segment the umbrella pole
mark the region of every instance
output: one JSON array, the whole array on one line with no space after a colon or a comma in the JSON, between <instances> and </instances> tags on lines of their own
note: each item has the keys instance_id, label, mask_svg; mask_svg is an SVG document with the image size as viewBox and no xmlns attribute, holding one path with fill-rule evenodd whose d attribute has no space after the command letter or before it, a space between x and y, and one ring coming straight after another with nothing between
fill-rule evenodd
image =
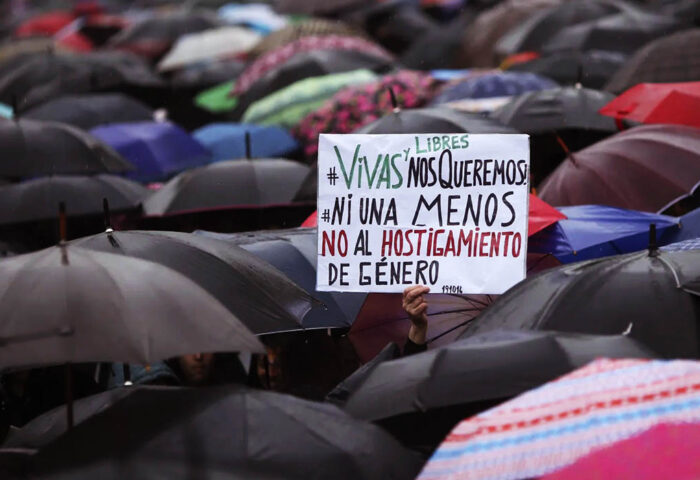
<instances>
[{"instance_id":1,"label":"umbrella pole","mask_svg":"<svg viewBox=\"0 0 700 480\"><path fill-rule=\"evenodd\" d=\"M73 397L73 382L72 367L70 363L65 364L65 385L66 409L67 429L69 430L73 428L74 424Z\"/></svg>"}]
</instances>

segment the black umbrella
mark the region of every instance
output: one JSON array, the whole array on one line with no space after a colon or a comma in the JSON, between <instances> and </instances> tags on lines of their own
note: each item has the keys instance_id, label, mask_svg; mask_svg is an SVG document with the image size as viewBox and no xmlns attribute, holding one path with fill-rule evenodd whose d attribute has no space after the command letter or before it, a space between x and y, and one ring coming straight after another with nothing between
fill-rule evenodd
<instances>
[{"instance_id":1,"label":"black umbrella","mask_svg":"<svg viewBox=\"0 0 700 480\"><path fill-rule=\"evenodd\" d=\"M506 56L525 51L540 51L541 47L553 36L566 27L620 12L622 8L622 3L614 0L589 0L585 2L570 2L548 8L532 15L501 38L496 45L495 50L499 55Z\"/></svg>"},{"instance_id":2,"label":"black umbrella","mask_svg":"<svg viewBox=\"0 0 700 480\"><path fill-rule=\"evenodd\" d=\"M193 281L173 270L155 263L125 256L60 245L37 252L5 259L0 274L0 343L3 352L0 358L0 369L54 364L99 361L120 361L144 364L195 352L240 351L262 351L262 346L254 335L216 299Z\"/></svg>"},{"instance_id":3,"label":"black umbrella","mask_svg":"<svg viewBox=\"0 0 700 480\"><path fill-rule=\"evenodd\" d=\"M578 83L585 87L593 89L601 89L624 63L627 57L621 53L601 51L589 51L585 52L561 52L555 53L529 61L515 64L508 68L508 71L520 71L533 73L548 77L563 85L574 85Z\"/></svg>"},{"instance_id":4,"label":"black umbrella","mask_svg":"<svg viewBox=\"0 0 700 480\"><path fill-rule=\"evenodd\" d=\"M442 69L456 68L456 57L460 49L463 33L473 19L474 13L467 13L459 16L448 23L434 26L429 30L416 38L406 51L401 56L400 63L406 68L419 70Z\"/></svg>"},{"instance_id":5,"label":"black umbrella","mask_svg":"<svg viewBox=\"0 0 700 480\"><path fill-rule=\"evenodd\" d=\"M94 215L102 213L102 199L107 198L114 211L134 210L140 208L141 203L150 193L146 188L135 182L113 175L78 176L59 175L38 178L15 184L0 186L0 203L4 206L0 211L0 225L47 220L56 218L56 207L61 201L66 204L72 216Z\"/></svg>"},{"instance_id":6,"label":"black umbrella","mask_svg":"<svg viewBox=\"0 0 700 480\"><path fill-rule=\"evenodd\" d=\"M283 159L266 159L242 160L215 162L207 166L186 171L173 178L144 203L144 212L149 215L162 215L205 210L233 208L255 208L274 205L290 205L308 172L309 167L303 164Z\"/></svg>"},{"instance_id":7,"label":"black umbrella","mask_svg":"<svg viewBox=\"0 0 700 480\"><path fill-rule=\"evenodd\" d=\"M187 233L146 231L124 231L120 232L108 232L72 241L72 245L91 250L118 254L142 259L161 264L178 272L195 282L220 302L256 334L271 333L299 329L301 320L311 308L314 300L304 291L275 268L235 245L221 241Z\"/></svg>"},{"instance_id":8,"label":"black umbrella","mask_svg":"<svg viewBox=\"0 0 700 480\"><path fill-rule=\"evenodd\" d=\"M505 125L530 135L531 155L531 168L534 178L532 184L536 184L547 176L567 156L567 150L576 151L594 143L618 131L614 119L600 115L598 111L615 97L605 92L577 87L564 87L554 89L529 92L516 97L492 113L490 117Z\"/></svg>"},{"instance_id":9,"label":"black umbrella","mask_svg":"<svg viewBox=\"0 0 700 480\"><path fill-rule=\"evenodd\" d=\"M673 32L683 27L683 23L677 19L667 16L652 14L636 8L627 6L622 12L581 23L563 29L551 38L542 46L542 50L547 53L568 50L582 51L593 50L602 50L619 52L631 54L645 43Z\"/></svg>"},{"instance_id":10,"label":"black umbrella","mask_svg":"<svg viewBox=\"0 0 700 480\"><path fill-rule=\"evenodd\" d=\"M111 148L82 130L62 123L31 120L0 120L0 149L4 153L0 162L0 176L13 177L20 177L50 174L64 174L117 173L133 170L132 166Z\"/></svg>"},{"instance_id":11,"label":"black umbrella","mask_svg":"<svg viewBox=\"0 0 700 480\"><path fill-rule=\"evenodd\" d=\"M294 479L326 478L341 479L412 479L421 468L417 457L379 428L354 419L333 405L306 401L290 396L233 386L201 389L162 387L132 387L123 392L111 392L76 402L76 417L85 419L64 435L50 441L33 458L30 473L42 478L103 479L141 478ZM38 418L35 422L45 428L62 421L60 411L47 414L53 418ZM36 430L33 424L26 427Z\"/></svg>"},{"instance_id":12,"label":"black umbrella","mask_svg":"<svg viewBox=\"0 0 700 480\"><path fill-rule=\"evenodd\" d=\"M235 60L229 60L225 61L213 62L200 65L195 65L184 68L177 71L170 77L169 82L171 87L176 90L190 90L199 91L236 79L245 67L245 63Z\"/></svg>"},{"instance_id":13,"label":"black umbrella","mask_svg":"<svg viewBox=\"0 0 700 480\"><path fill-rule=\"evenodd\" d=\"M113 123L148 121L153 121L153 113L151 109L139 101L126 95L117 93L65 95L23 112L22 118L66 123L85 130L89 130L98 126Z\"/></svg>"},{"instance_id":14,"label":"black umbrella","mask_svg":"<svg viewBox=\"0 0 700 480\"><path fill-rule=\"evenodd\" d=\"M697 358L700 353L699 332L697 323L700 313L700 287L700 255L698 251L669 252L653 250L566 265L546 271L515 286L482 313L478 320L465 329L463 337L495 329L553 330L607 335L625 333L663 356L675 358Z\"/></svg>"},{"instance_id":15,"label":"black umbrella","mask_svg":"<svg viewBox=\"0 0 700 480\"><path fill-rule=\"evenodd\" d=\"M618 94L637 84L650 82L659 83L682 82L697 81L700 77L700 28L696 28L679 32L662 38L649 43L634 54L613 76L605 87L605 90Z\"/></svg>"},{"instance_id":16,"label":"black umbrella","mask_svg":"<svg viewBox=\"0 0 700 480\"><path fill-rule=\"evenodd\" d=\"M440 107L436 108L426 108L401 110L397 110L359 129L356 133L371 134L434 133L517 133L517 131L481 115L467 113Z\"/></svg>"}]
</instances>

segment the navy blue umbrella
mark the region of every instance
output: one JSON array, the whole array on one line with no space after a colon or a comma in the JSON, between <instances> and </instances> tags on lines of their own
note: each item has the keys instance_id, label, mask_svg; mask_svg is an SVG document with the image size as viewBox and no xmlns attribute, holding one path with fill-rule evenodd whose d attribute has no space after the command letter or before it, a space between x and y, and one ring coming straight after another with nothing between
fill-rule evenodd
<instances>
[{"instance_id":1,"label":"navy blue umbrella","mask_svg":"<svg viewBox=\"0 0 700 480\"><path fill-rule=\"evenodd\" d=\"M508 97L522 94L528 92L557 88L557 83L550 79L533 73L525 72L500 72L470 76L447 87L433 99L432 105L440 104L463 99L476 99L498 97Z\"/></svg>"},{"instance_id":2,"label":"navy blue umbrella","mask_svg":"<svg viewBox=\"0 0 700 480\"><path fill-rule=\"evenodd\" d=\"M663 245L667 244L680 242L693 239L700 238L700 207L679 217L680 223L680 229L674 229L669 231L662 235L660 243Z\"/></svg>"},{"instance_id":3,"label":"navy blue umbrella","mask_svg":"<svg viewBox=\"0 0 700 480\"><path fill-rule=\"evenodd\" d=\"M278 126L268 126L249 124L225 123L215 123L203 127L193 132L193 137L208 149L212 153L211 162L249 157L248 152L251 158L268 157L284 157L298 149L300 144L285 129ZM250 152L246 151L246 133L250 134Z\"/></svg>"},{"instance_id":4,"label":"navy blue umbrella","mask_svg":"<svg viewBox=\"0 0 700 480\"><path fill-rule=\"evenodd\" d=\"M89 132L109 145L132 163L136 168L135 172L130 172L127 176L132 179L144 182L162 181L184 170L204 165L209 162L210 154L199 142L179 127L169 122L136 122L132 123L120 123L94 128Z\"/></svg>"},{"instance_id":5,"label":"navy blue umbrella","mask_svg":"<svg viewBox=\"0 0 700 480\"><path fill-rule=\"evenodd\" d=\"M648 246L650 224L655 223L657 232L664 233L665 231L678 228L678 219L673 217L606 206L590 205L563 207L558 209L568 217L541 231L529 238L528 252L551 254L563 263L567 263L598 258L641 250Z\"/></svg>"}]
</instances>

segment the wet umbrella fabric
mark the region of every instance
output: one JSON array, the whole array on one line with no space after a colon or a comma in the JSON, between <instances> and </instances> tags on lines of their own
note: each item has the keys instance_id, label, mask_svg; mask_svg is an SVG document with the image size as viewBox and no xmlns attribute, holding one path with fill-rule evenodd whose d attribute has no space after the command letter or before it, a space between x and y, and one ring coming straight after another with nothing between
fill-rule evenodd
<instances>
[{"instance_id":1,"label":"wet umbrella fabric","mask_svg":"<svg viewBox=\"0 0 700 480\"><path fill-rule=\"evenodd\" d=\"M59 175L36 178L19 183L0 186L0 201L4 207L0 210L0 225L56 219L56 206L63 201L72 217L86 215L100 215L102 211L102 202L104 198L108 200L112 210L116 212L139 209L142 202L150 193L146 188L139 184L114 175L99 174L101 175L85 176Z\"/></svg>"},{"instance_id":2,"label":"wet umbrella fabric","mask_svg":"<svg viewBox=\"0 0 700 480\"><path fill-rule=\"evenodd\" d=\"M200 92L205 89L208 89L237 78L244 69L246 65L241 61L230 59L208 62L188 66L173 73L169 80L169 84L177 91L193 91ZM230 90L230 87L226 89L226 96Z\"/></svg>"},{"instance_id":3,"label":"wet umbrella fabric","mask_svg":"<svg viewBox=\"0 0 700 480\"><path fill-rule=\"evenodd\" d=\"M506 71L495 73L486 73L478 75L470 76L463 80L448 83L432 101L431 105L466 99L477 99L497 97L510 97L528 92L556 88L557 84L549 79L535 74L511 72Z\"/></svg>"},{"instance_id":4,"label":"wet umbrella fabric","mask_svg":"<svg viewBox=\"0 0 700 480\"><path fill-rule=\"evenodd\" d=\"M22 114L22 118L66 123L85 130L91 129L98 126L113 123L148 121L153 119L153 113L151 109L141 102L126 95L115 93L100 94L65 95L28 110Z\"/></svg>"},{"instance_id":5,"label":"wet umbrella fabric","mask_svg":"<svg viewBox=\"0 0 700 480\"><path fill-rule=\"evenodd\" d=\"M46 445L36 456L32 473L42 478L149 478L165 475L173 479L215 476L223 479L246 478L354 478L383 478L400 480L413 478L420 467L418 459L378 427L354 419L334 406L312 402L281 394L233 386L205 389L185 389L162 387L132 387L125 394L111 392L100 395L102 403L91 397L75 403L77 417L87 417L69 432ZM124 427L113 431L116 424ZM89 411L82 414L84 404Z\"/></svg>"},{"instance_id":6,"label":"wet umbrella fabric","mask_svg":"<svg viewBox=\"0 0 700 480\"><path fill-rule=\"evenodd\" d=\"M685 125L696 127L700 127L700 119L697 113L700 109L700 82L688 82L684 83L676 83L654 84L646 83L640 84L624 92L600 110L601 114L613 117L619 121L628 120L643 123L655 123Z\"/></svg>"},{"instance_id":7,"label":"wet umbrella fabric","mask_svg":"<svg viewBox=\"0 0 700 480\"><path fill-rule=\"evenodd\" d=\"M239 351L262 351L262 346L254 335L217 300L191 280L175 271L155 263L110 253L96 252L76 247L59 246L5 260L0 275L0 290L2 294L0 336L3 341L3 353L0 368L97 361L122 361L144 364L194 352Z\"/></svg>"},{"instance_id":8,"label":"wet umbrella fabric","mask_svg":"<svg viewBox=\"0 0 700 480\"><path fill-rule=\"evenodd\" d=\"M144 204L144 212L148 215L163 215L213 209L238 208L253 208L272 205L290 205L308 172L308 166L285 159L264 159L246 160L238 160L217 162L204 167L197 168L182 173L171 180L149 198Z\"/></svg>"},{"instance_id":9,"label":"wet umbrella fabric","mask_svg":"<svg viewBox=\"0 0 700 480\"><path fill-rule=\"evenodd\" d=\"M128 174L129 178L144 182L165 180L173 175L189 168L201 166L209 162L210 154L201 144L181 128L170 122L153 122L142 122L116 123L91 129L90 133L115 149L134 165L135 171Z\"/></svg>"},{"instance_id":10,"label":"wet umbrella fabric","mask_svg":"<svg viewBox=\"0 0 700 480\"><path fill-rule=\"evenodd\" d=\"M465 420L454 428L423 469L418 479L475 479L497 478L512 480L538 477L571 464L594 450L634 436L660 423L673 422L696 422L700 420L697 386L700 380L700 363L691 361L619 360L600 359L559 379L532 390L497 407Z\"/></svg>"},{"instance_id":11,"label":"wet umbrella fabric","mask_svg":"<svg viewBox=\"0 0 700 480\"><path fill-rule=\"evenodd\" d=\"M621 336L603 336L527 331L495 331L461 340L431 351L378 364L350 395L343 407L348 413L360 419L374 421L412 412L421 412L442 407L494 399L508 398L545 383L584 365L598 357L633 358L649 358L655 355L628 337Z\"/></svg>"},{"instance_id":12,"label":"wet umbrella fabric","mask_svg":"<svg viewBox=\"0 0 700 480\"><path fill-rule=\"evenodd\" d=\"M576 153L564 162L540 185L539 192L542 199L551 204L560 206L588 204L601 204L650 212L661 212L694 191L700 180L700 130L691 127L663 125L647 125L624 131ZM659 158L665 159L660 164Z\"/></svg>"},{"instance_id":13,"label":"wet umbrella fabric","mask_svg":"<svg viewBox=\"0 0 700 480\"><path fill-rule=\"evenodd\" d=\"M581 262L550 269L520 283L503 295L479 316L479 322L472 322L463 333L462 338L487 331L505 329L537 330L541 329L607 335L625 333L664 357L682 358L697 357L699 350L696 321L699 305L697 284L700 277L700 258L696 251L664 252L651 256L645 251L635 253Z\"/></svg>"},{"instance_id":14,"label":"wet umbrella fabric","mask_svg":"<svg viewBox=\"0 0 700 480\"><path fill-rule=\"evenodd\" d=\"M15 177L22 177L51 174L119 173L132 170L133 166L109 146L84 131L66 124L33 120L8 120L0 119L0 147L3 152L3 161L0 161L0 176Z\"/></svg>"},{"instance_id":15,"label":"wet umbrella fabric","mask_svg":"<svg viewBox=\"0 0 700 480\"><path fill-rule=\"evenodd\" d=\"M697 81L700 77L700 28L682 31L653 41L642 47L617 71L606 85L605 90L618 94L640 83L661 83Z\"/></svg>"},{"instance_id":16,"label":"wet umbrella fabric","mask_svg":"<svg viewBox=\"0 0 700 480\"><path fill-rule=\"evenodd\" d=\"M276 126L266 126L250 124L222 123L214 123L201 128L192 133L193 137L211 152L211 162L235 159L246 158L245 135L250 134L251 157L281 157L296 151L299 147L298 142L283 128Z\"/></svg>"},{"instance_id":17,"label":"wet umbrella fabric","mask_svg":"<svg viewBox=\"0 0 700 480\"><path fill-rule=\"evenodd\" d=\"M261 334L298 329L301 320L312 307L314 301L306 292L290 281L276 269L240 248L225 242L190 234L174 232L126 231L99 234L76 240L70 244L86 249L138 258L161 264L182 274L202 287L237 317L255 334Z\"/></svg>"},{"instance_id":18,"label":"wet umbrella fabric","mask_svg":"<svg viewBox=\"0 0 700 480\"><path fill-rule=\"evenodd\" d=\"M673 217L598 205L582 205L558 208L567 217L528 239L528 252L535 253L551 254L563 263L568 263L643 250L648 246L649 225L654 223L660 236L679 229L679 220Z\"/></svg>"}]
</instances>

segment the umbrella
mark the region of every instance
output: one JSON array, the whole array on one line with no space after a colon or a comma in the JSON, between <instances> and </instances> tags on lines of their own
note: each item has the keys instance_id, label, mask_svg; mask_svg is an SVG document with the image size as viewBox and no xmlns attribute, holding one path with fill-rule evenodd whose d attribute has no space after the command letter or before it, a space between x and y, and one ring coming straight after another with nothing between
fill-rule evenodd
<instances>
[{"instance_id":1,"label":"umbrella","mask_svg":"<svg viewBox=\"0 0 700 480\"><path fill-rule=\"evenodd\" d=\"M28 110L22 114L22 118L50 121L61 122L87 130L102 125L113 123L145 121L153 119L153 112L145 105L139 101L126 95L115 93L100 94L65 95Z\"/></svg>"},{"instance_id":2,"label":"umbrella","mask_svg":"<svg viewBox=\"0 0 700 480\"><path fill-rule=\"evenodd\" d=\"M352 11L360 7L373 3L367 0L280 0L276 4L276 9L280 12L290 14L299 14L325 16L339 15L344 12Z\"/></svg>"},{"instance_id":3,"label":"umbrella","mask_svg":"<svg viewBox=\"0 0 700 480\"><path fill-rule=\"evenodd\" d=\"M14 35L19 38L25 37L42 36L52 36L73 22L77 18L72 12L60 11L51 11L33 16L16 27L14 31Z\"/></svg>"},{"instance_id":4,"label":"umbrella","mask_svg":"<svg viewBox=\"0 0 700 480\"><path fill-rule=\"evenodd\" d=\"M465 31L463 35L462 46L458 61L460 65L474 67L490 67L497 65L495 47L501 38L524 19L537 12L562 3L561 0L505 0L480 13Z\"/></svg>"},{"instance_id":5,"label":"umbrella","mask_svg":"<svg viewBox=\"0 0 700 480\"><path fill-rule=\"evenodd\" d=\"M509 97L529 92L556 88L557 84L549 79L535 74L497 71L492 73L486 72L482 74L471 75L462 80L456 80L445 85L433 100L432 104L444 103L468 98L475 99L495 97Z\"/></svg>"},{"instance_id":6,"label":"umbrella","mask_svg":"<svg viewBox=\"0 0 700 480\"><path fill-rule=\"evenodd\" d=\"M220 113L234 110L238 103L237 97L231 97L229 94L235 83L235 81L228 81L204 91L195 97L195 104L199 107L213 113Z\"/></svg>"},{"instance_id":7,"label":"umbrella","mask_svg":"<svg viewBox=\"0 0 700 480\"><path fill-rule=\"evenodd\" d=\"M74 363L94 361L123 361L144 364L194 352L241 351L261 351L262 347L253 334L217 300L191 280L172 269L145 260L61 245L4 260L0 278L1 304L0 338L4 341L0 368L27 367L45 364Z\"/></svg>"},{"instance_id":8,"label":"umbrella","mask_svg":"<svg viewBox=\"0 0 700 480\"><path fill-rule=\"evenodd\" d=\"M594 450L634 436L660 423L700 421L697 385L700 379L700 363L688 361L636 360L617 360L601 359L552 382L517 397L497 407L465 420L455 427L424 468L418 479L467 478L476 480L496 477L505 480L534 478L569 465Z\"/></svg>"},{"instance_id":9,"label":"umbrella","mask_svg":"<svg viewBox=\"0 0 700 480\"><path fill-rule=\"evenodd\" d=\"M643 44L682 28L683 24L678 20L671 17L649 13L637 8L626 7L623 11L592 20L576 24L563 29L549 39L542 47L543 52L550 52L570 50L580 51L593 50L602 50L620 52L628 54L633 53Z\"/></svg>"},{"instance_id":10,"label":"umbrella","mask_svg":"<svg viewBox=\"0 0 700 480\"><path fill-rule=\"evenodd\" d=\"M216 162L205 167L196 168L182 173L171 180L155 193L144 204L144 212L148 215L165 215L215 209L240 208L258 208L274 205L290 205L308 171L308 167L299 163L284 159L254 159Z\"/></svg>"},{"instance_id":11,"label":"umbrella","mask_svg":"<svg viewBox=\"0 0 700 480\"><path fill-rule=\"evenodd\" d=\"M169 122L135 122L133 123L117 123L92 129L91 134L108 144L130 161L136 168L135 172L127 174L130 178L140 181L155 181L164 180L185 169L200 166L208 162L210 158L210 154L201 144L179 127Z\"/></svg>"},{"instance_id":12,"label":"umbrella","mask_svg":"<svg viewBox=\"0 0 700 480\"><path fill-rule=\"evenodd\" d=\"M277 157L292 153L299 148L297 141L283 128L275 126L266 126L250 124L220 123L214 123L201 128L193 132L192 136L211 152L211 162L225 160L247 158L246 145L246 135L250 135L250 157Z\"/></svg>"},{"instance_id":13,"label":"umbrella","mask_svg":"<svg viewBox=\"0 0 700 480\"><path fill-rule=\"evenodd\" d=\"M506 56L527 51L540 51L542 47L552 37L562 30L570 26L599 18L622 11L625 5L620 2L607 0L596 0L584 2L571 2L553 6L535 13L501 37L494 50L501 56Z\"/></svg>"},{"instance_id":14,"label":"umbrella","mask_svg":"<svg viewBox=\"0 0 700 480\"><path fill-rule=\"evenodd\" d=\"M680 480L692 480L700 469L697 449L700 444L700 423L660 423L643 432L600 449L594 450L589 454L581 457L576 462L545 476L543 480L581 480L593 478L615 478L621 480L650 480L662 478L672 478Z\"/></svg>"},{"instance_id":15,"label":"umbrella","mask_svg":"<svg viewBox=\"0 0 700 480\"><path fill-rule=\"evenodd\" d=\"M528 239L528 252L551 254L561 262L566 263L643 250L648 244L649 225L654 223L660 234L670 233L680 226L677 218L637 211L597 205L579 205L581 206L560 207L560 212L567 217Z\"/></svg>"},{"instance_id":16,"label":"umbrella","mask_svg":"<svg viewBox=\"0 0 700 480\"><path fill-rule=\"evenodd\" d=\"M507 71L520 72L529 72L548 77L562 85L573 85L580 82L584 87L600 90L623 64L626 58L622 53L591 50L585 52L557 52L525 62L515 64L509 67Z\"/></svg>"},{"instance_id":17,"label":"umbrella","mask_svg":"<svg viewBox=\"0 0 700 480\"><path fill-rule=\"evenodd\" d=\"M0 103L0 117L8 119L12 119L14 117L14 113L12 107L7 105L3 104Z\"/></svg>"},{"instance_id":18,"label":"umbrella","mask_svg":"<svg viewBox=\"0 0 700 480\"><path fill-rule=\"evenodd\" d=\"M414 477L420 466L418 459L378 427L354 419L334 406L299 399L291 396L234 386L199 389L140 386L108 392L76 402L77 417L84 419L69 432L50 441L33 458L31 472L41 477L68 474L73 478L149 478L165 475L173 479L216 476L223 479L246 478L366 478L408 479ZM34 422L53 427L60 421L60 415L50 412ZM27 428L38 428L33 424Z\"/></svg>"},{"instance_id":19,"label":"umbrella","mask_svg":"<svg viewBox=\"0 0 700 480\"><path fill-rule=\"evenodd\" d=\"M37 178L19 183L0 186L0 197L3 207L0 211L0 224L5 225L15 223L56 219L56 206L62 201L66 204L72 216L99 215L102 211L102 200L106 197L115 211L135 210L140 208L141 203L149 194L148 190L139 184L117 176L104 175L82 176L59 175Z\"/></svg>"},{"instance_id":20,"label":"umbrella","mask_svg":"<svg viewBox=\"0 0 700 480\"><path fill-rule=\"evenodd\" d=\"M169 79L169 83L174 90L178 91L194 91L196 94L202 91L229 81L238 77L245 67L243 62L232 59L224 59L226 60L211 61L190 65L174 72ZM226 90L225 95L228 96L231 86Z\"/></svg>"},{"instance_id":21,"label":"umbrella","mask_svg":"<svg viewBox=\"0 0 700 480\"><path fill-rule=\"evenodd\" d=\"M368 69L359 69L347 72L337 73L307 78L296 82L252 103L246 110L242 117L243 122L267 125L277 125L288 128L292 127L308 114L316 110L339 90L346 87L365 84L376 80L377 76Z\"/></svg>"},{"instance_id":22,"label":"umbrella","mask_svg":"<svg viewBox=\"0 0 700 480\"><path fill-rule=\"evenodd\" d=\"M111 148L94 137L79 129L65 124L32 120L10 120L0 119L0 146L4 155L4 161L0 162L0 176L21 177L48 174L59 174L120 173L134 168Z\"/></svg>"},{"instance_id":23,"label":"umbrella","mask_svg":"<svg viewBox=\"0 0 700 480\"><path fill-rule=\"evenodd\" d=\"M359 293L345 293L316 291L317 233L315 229L293 229L277 231L265 231L231 234L219 234L211 232L195 232L203 235L224 240L237 245L266 261L281 271L302 288L307 291L315 298L322 302L325 308L312 309L302 320L302 327L307 328L346 328L352 325L367 295Z\"/></svg>"},{"instance_id":24,"label":"umbrella","mask_svg":"<svg viewBox=\"0 0 700 480\"><path fill-rule=\"evenodd\" d=\"M215 298L250 329L254 334L261 334L298 329L300 320L311 309L313 300L308 294L284 276L281 272L235 245L217 240L185 233L146 231L125 231L104 233L72 241L71 245L94 251L119 254L129 257L151 261L172 269L195 282Z\"/></svg>"},{"instance_id":25,"label":"umbrella","mask_svg":"<svg viewBox=\"0 0 700 480\"><path fill-rule=\"evenodd\" d=\"M242 4L228 3L220 7L217 13L219 17L228 24L235 25L242 25L247 26L260 33L266 35L286 27L289 23L286 17L275 12L271 5L264 4Z\"/></svg>"},{"instance_id":26,"label":"umbrella","mask_svg":"<svg viewBox=\"0 0 700 480\"><path fill-rule=\"evenodd\" d=\"M461 133L465 132L477 134L486 133L516 133L518 132L480 115L456 111L443 107L433 107L435 108L397 109L358 129L355 133L374 134L438 133Z\"/></svg>"},{"instance_id":27,"label":"umbrella","mask_svg":"<svg viewBox=\"0 0 700 480\"><path fill-rule=\"evenodd\" d=\"M350 133L392 111L394 102L397 106L408 109L422 106L431 98L437 82L430 76L424 73L404 70L397 73L384 76L376 82L357 87L348 87L338 92L320 108L306 116L291 132L302 142L307 159L315 158L318 147L318 134L323 133ZM388 92L389 88L394 93L395 103Z\"/></svg>"},{"instance_id":28,"label":"umbrella","mask_svg":"<svg viewBox=\"0 0 700 480\"><path fill-rule=\"evenodd\" d=\"M671 230L661 237L661 243L666 246L663 248L669 248L671 243L672 244L685 241L694 241L700 237L700 207L696 207L695 209L690 211L679 217L680 230Z\"/></svg>"},{"instance_id":29,"label":"umbrella","mask_svg":"<svg viewBox=\"0 0 700 480\"><path fill-rule=\"evenodd\" d=\"M463 34L471 20L471 16L462 14L452 19L449 23L436 25L419 37L415 39L405 52L401 54L400 63L406 68L420 70L451 68L456 67L456 58L460 48Z\"/></svg>"},{"instance_id":30,"label":"umbrella","mask_svg":"<svg viewBox=\"0 0 700 480\"><path fill-rule=\"evenodd\" d=\"M649 125L634 128L620 133L572 155L557 168L540 186L540 194L543 200L554 205L601 204L650 212L662 212L694 191L700 179L700 130L683 126Z\"/></svg>"},{"instance_id":31,"label":"umbrella","mask_svg":"<svg viewBox=\"0 0 700 480\"><path fill-rule=\"evenodd\" d=\"M223 24L215 16L207 12L191 11L181 11L163 15L158 15L136 21L109 40L107 46L113 48L129 51L152 60L156 60L163 56L181 36L219 27Z\"/></svg>"},{"instance_id":32,"label":"umbrella","mask_svg":"<svg viewBox=\"0 0 700 480\"><path fill-rule=\"evenodd\" d=\"M700 109L700 82L688 82L686 83L676 83L656 84L646 83L640 84L628 90L601 109L600 114L611 116L619 121L630 120L642 123L658 123L684 125L700 127L700 119L697 114Z\"/></svg>"},{"instance_id":33,"label":"umbrella","mask_svg":"<svg viewBox=\"0 0 700 480\"><path fill-rule=\"evenodd\" d=\"M699 351L696 320L700 290L697 286L700 275L700 258L695 251L659 252L652 248L650 254L645 251L576 263L547 270L518 284L502 296L480 315L479 320L468 325L463 337L491 330L508 329L537 330L541 329L606 335L625 333L662 355L668 357L696 357Z\"/></svg>"},{"instance_id":34,"label":"umbrella","mask_svg":"<svg viewBox=\"0 0 700 480\"><path fill-rule=\"evenodd\" d=\"M244 53L259 41L260 35L246 28L227 26L182 36L172 48L162 59L158 64L158 70L162 72L178 69L195 63L225 57L232 57Z\"/></svg>"},{"instance_id":35,"label":"umbrella","mask_svg":"<svg viewBox=\"0 0 700 480\"><path fill-rule=\"evenodd\" d=\"M700 28L683 31L654 40L641 48L617 71L606 85L604 89L618 94L640 83L655 82L682 82L697 81L700 77Z\"/></svg>"}]
</instances>

